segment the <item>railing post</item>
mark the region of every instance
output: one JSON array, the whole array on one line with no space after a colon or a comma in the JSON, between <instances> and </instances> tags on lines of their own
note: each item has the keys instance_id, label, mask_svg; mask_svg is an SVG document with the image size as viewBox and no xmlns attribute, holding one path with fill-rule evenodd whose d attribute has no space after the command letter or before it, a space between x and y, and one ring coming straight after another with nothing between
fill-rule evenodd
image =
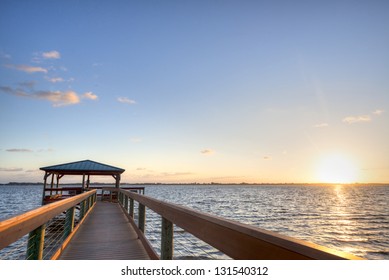
<instances>
[{"instance_id":1,"label":"railing post","mask_svg":"<svg viewBox=\"0 0 389 280\"><path fill-rule=\"evenodd\" d=\"M134 201L131 197L130 200L130 205L129 214L131 218L134 218Z\"/></svg>"},{"instance_id":2,"label":"railing post","mask_svg":"<svg viewBox=\"0 0 389 280\"><path fill-rule=\"evenodd\" d=\"M74 226L75 208L74 206L66 211L65 225L64 234L64 238L66 238L72 231L73 233Z\"/></svg>"},{"instance_id":3,"label":"railing post","mask_svg":"<svg viewBox=\"0 0 389 280\"><path fill-rule=\"evenodd\" d=\"M146 212L146 208L144 204L139 203L139 205L138 212L139 210L138 217L138 227L144 234L145 230L145 226Z\"/></svg>"},{"instance_id":4,"label":"railing post","mask_svg":"<svg viewBox=\"0 0 389 280\"><path fill-rule=\"evenodd\" d=\"M162 219L161 240L161 259L166 260L172 260L173 256L173 223L165 218L163 216Z\"/></svg>"},{"instance_id":5,"label":"railing post","mask_svg":"<svg viewBox=\"0 0 389 280\"><path fill-rule=\"evenodd\" d=\"M84 201L80 202L80 209L79 216L79 220L82 220L84 216L85 209L84 205Z\"/></svg>"},{"instance_id":6,"label":"railing post","mask_svg":"<svg viewBox=\"0 0 389 280\"><path fill-rule=\"evenodd\" d=\"M31 232L29 234L27 249L26 259L29 260L42 260L43 258L44 239L45 233L45 224L42 225Z\"/></svg>"},{"instance_id":7,"label":"railing post","mask_svg":"<svg viewBox=\"0 0 389 280\"><path fill-rule=\"evenodd\" d=\"M128 197L126 194L124 197L124 207L126 211L127 214L128 212Z\"/></svg>"}]
</instances>

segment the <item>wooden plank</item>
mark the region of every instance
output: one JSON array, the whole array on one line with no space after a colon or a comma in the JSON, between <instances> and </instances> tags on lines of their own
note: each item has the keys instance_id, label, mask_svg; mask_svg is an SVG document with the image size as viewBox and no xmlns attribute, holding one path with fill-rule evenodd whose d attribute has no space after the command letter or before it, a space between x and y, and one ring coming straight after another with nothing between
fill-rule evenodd
<instances>
[{"instance_id":1,"label":"wooden plank","mask_svg":"<svg viewBox=\"0 0 389 280\"><path fill-rule=\"evenodd\" d=\"M119 204L98 201L90 215L85 220L73 237L58 259L63 260L124 260L135 259L137 260L150 259L140 240L134 229L130 224L126 216L121 209Z\"/></svg>"},{"instance_id":2,"label":"wooden plank","mask_svg":"<svg viewBox=\"0 0 389 280\"><path fill-rule=\"evenodd\" d=\"M122 190L125 194L139 202L173 223L226 254L235 259L254 259L287 260L294 260L315 259L330 260L351 259L356 260L360 258L353 255L335 250L329 248L268 231L252 226L229 220L212 215L199 212L179 205L163 202L153 198Z\"/></svg>"}]
</instances>

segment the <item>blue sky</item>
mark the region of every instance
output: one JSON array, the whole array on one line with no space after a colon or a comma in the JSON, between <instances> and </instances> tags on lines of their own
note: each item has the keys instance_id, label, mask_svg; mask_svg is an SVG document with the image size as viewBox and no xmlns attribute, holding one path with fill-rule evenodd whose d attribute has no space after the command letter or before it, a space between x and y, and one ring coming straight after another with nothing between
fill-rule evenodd
<instances>
[{"instance_id":1,"label":"blue sky","mask_svg":"<svg viewBox=\"0 0 389 280\"><path fill-rule=\"evenodd\" d=\"M389 52L389 5L387 1L1 1L0 8L0 182L17 181L41 181L43 175L39 167L68 162L89 159L125 168L124 180L128 182L307 182L329 181L389 182Z\"/></svg>"}]
</instances>

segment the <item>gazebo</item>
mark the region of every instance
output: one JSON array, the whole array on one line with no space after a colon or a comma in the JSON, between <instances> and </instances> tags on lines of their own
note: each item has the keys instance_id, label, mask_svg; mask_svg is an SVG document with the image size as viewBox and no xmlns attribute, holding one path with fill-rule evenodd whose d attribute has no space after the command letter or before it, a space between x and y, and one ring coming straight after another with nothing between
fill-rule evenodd
<instances>
[{"instance_id":1,"label":"gazebo","mask_svg":"<svg viewBox=\"0 0 389 280\"><path fill-rule=\"evenodd\" d=\"M50 166L39 168L44 171L45 171L42 204L44 204L53 200L60 199L62 196L62 192L65 188L59 188L59 182L61 178L65 175L82 175L82 187L77 189L78 188L73 188L70 190L66 190L71 194L76 194L82 192L90 187L90 176L96 175L97 176L112 176L115 180L115 187L119 189L120 183L121 175L125 170L120 168L97 162L89 160L80 161ZM50 195L46 196L46 191L50 191ZM48 180L51 175L51 181ZM48 183L50 186L48 189Z\"/></svg>"}]
</instances>

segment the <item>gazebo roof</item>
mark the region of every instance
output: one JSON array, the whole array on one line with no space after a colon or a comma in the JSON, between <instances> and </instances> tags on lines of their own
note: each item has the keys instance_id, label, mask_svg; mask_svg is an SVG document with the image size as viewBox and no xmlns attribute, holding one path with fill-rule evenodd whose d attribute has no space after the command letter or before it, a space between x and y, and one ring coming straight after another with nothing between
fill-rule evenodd
<instances>
[{"instance_id":1,"label":"gazebo roof","mask_svg":"<svg viewBox=\"0 0 389 280\"><path fill-rule=\"evenodd\" d=\"M117 175L122 173L126 170L120 168L89 160L80 161L62 164L52 166L42 167L39 169L46 172L67 175Z\"/></svg>"}]
</instances>

